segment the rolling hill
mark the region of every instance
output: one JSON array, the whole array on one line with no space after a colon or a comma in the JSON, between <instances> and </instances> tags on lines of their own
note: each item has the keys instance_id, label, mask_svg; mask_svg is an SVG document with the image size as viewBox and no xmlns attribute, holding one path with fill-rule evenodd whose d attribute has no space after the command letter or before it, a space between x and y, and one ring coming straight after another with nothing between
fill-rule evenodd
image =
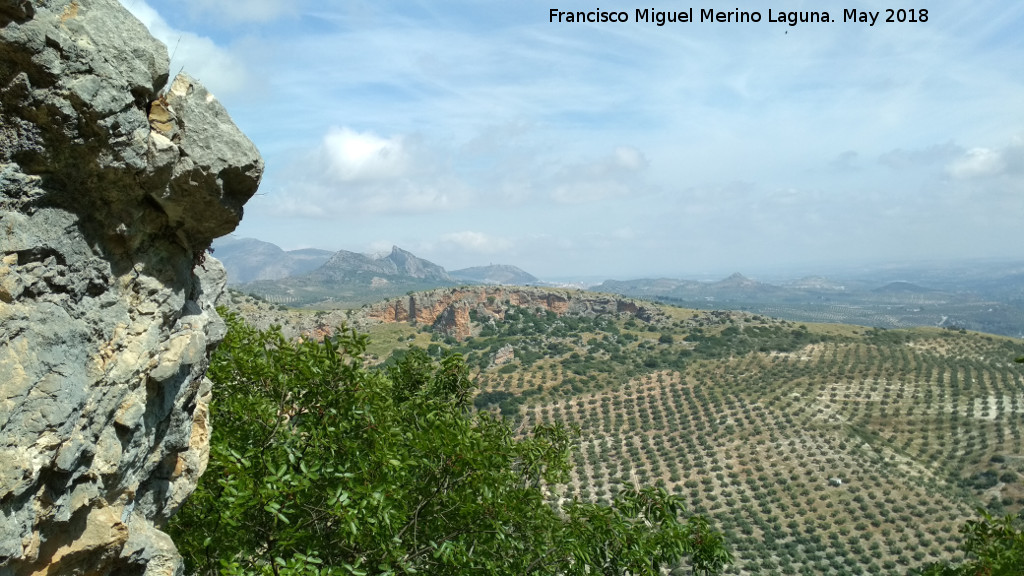
<instances>
[{"instance_id":1,"label":"rolling hill","mask_svg":"<svg viewBox=\"0 0 1024 576\"><path fill-rule=\"evenodd\" d=\"M523 286L539 284L541 281L536 277L515 266L507 265L493 265L473 267L458 270L454 270L449 273L452 277L462 281L481 284L508 285L516 285Z\"/></svg>"},{"instance_id":2,"label":"rolling hill","mask_svg":"<svg viewBox=\"0 0 1024 576\"><path fill-rule=\"evenodd\" d=\"M758 281L736 274L717 282L665 279L609 280L593 288L597 290L693 308L742 310L800 322L839 322L872 327L899 328L926 326L973 330L1018 337L1024 336L1024 291L1015 268L1010 266L1008 274L969 283L953 270L945 276L933 272L914 281L892 281L879 274L860 276L842 281L820 276L813 276L777 285ZM900 269L899 273L915 276L911 271Z\"/></svg>"},{"instance_id":3,"label":"rolling hill","mask_svg":"<svg viewBox=\"0 0 1024 576\"><path fill-rule=\"evenodd\" d=\"M342 250L335 253L319 267L301 275L272 280L257 281L239 285L238 289L258 296L270 302L295 306L314 305L330 308L335 307L352 307L410 292L460 284L441 267L395 246L388 255L376 257Z\"/></svg>"},{"instance_id":4,"label":"rolling hill","mask_svg":"<svg viewBox=\"0 0 1024 576\"><path fill-rule=\"evenodd\" d=\"M234 285L240 290L257 296L274 304L323 308L351 308L412 292L464 285L527 285L540 283L536 277L514 266L500 265L467 268L449 273L441 266L394 246L388 255L372 256L343 250L333 253L318 266L300 274L281 278L265 279ZM231 276L232 266L247 261L229 253L230 259L224 263ZM261 245L255 245L263 253L273 253L270 249ZM257 256L251 255L248 260L257 260Z\"/></svg>"},{"instance_id":5,"label":"rolling hill","mask_svg":"<svg viewBox=\"0 0 1024 576\"><path fill-rule=\"evenodd\" d=\"M959 528L981 505L997 513L1016 512L1024 507L1024 446L1021 439L1024 409L1024 365L1013 363L1024 347L1019 339L931 328L885 330L835 324L801 324L750 313L676 308L581 291L476 287L411 295L349 311L275 311L294 334L323 335L345 320L371 333L371 362L385 363L413 344L436 356L457 352L466 358L481 389L474 404L516 420L565 423L579 427L572 479L553 493L607 501L622 485L656 484L687 498L694 510L708 514L726 533L737 558L732 574L902 574L927 562L959 557ZM260 304L237 292L235 307L252 309ZM445 321L447 310L462 310L462 326Z\"/></svg>"},{"instance_id":6,"label":"rolling hill","mask_svg":"<svg viewBox=\"0 0 1024 576\"><path fill-rule=\"evenodd\" d=\"M326 250L306 249L286 251L271 243L249 238L222 237L214 242L213 247L215 255L224 265L228 272L229 284L236 285L259 280L273 280L306 273L317 268L329 260L334 253Z\"/></svg>"}]
</instances>

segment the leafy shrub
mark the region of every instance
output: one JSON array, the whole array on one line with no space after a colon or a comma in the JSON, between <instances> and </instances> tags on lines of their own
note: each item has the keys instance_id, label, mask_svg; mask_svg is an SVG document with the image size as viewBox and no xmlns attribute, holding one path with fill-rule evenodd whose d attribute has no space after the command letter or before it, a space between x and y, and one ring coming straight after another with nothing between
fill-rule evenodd
<instances>
[{"instance_id":1,"label":"leafy shrub","mask_svg":"<svg viewBox=\"0 0 1024 576\"><path fill-rule=\"evenodd\" d=\"M216 396L211 404L211 461L199 487L169 526L192 574L303 576L433 574L566 574L656 575L686 559L697 574L715 573L732 560L720 536L702 516L688 516L679 498L659 489L622 490L606 505L568 501L557 505L547 498L546 485L567 480L571 434L562 426L537 426L520 437L498 418L468 409L474 387L460 356L454 354L438 361L416 348L376 371L363 366L366 337L342 329L322 342L286 340L279 330L259 331L228 315L229 332L212 360L209 372Z\"/></svg>"},{"instance_id":2,"label":"leafy shrub","mask_svg":"<svg viewBox=\"0 0 1024 576\"><path fill-rule=\"evenodd\" d=\"M962 548L968 558L962 563L956 566L949 562L931 564L914 573L920 576L972 576L976 575L999 576L1018 576L1024 573L1024 531L1020 528L1024 517L1019 516L1015 518L1008 515L1001 518L994 517L983 510L979 510L980 519L968 521L961 530L964 537Z\"/></svg>"}]
</instances>

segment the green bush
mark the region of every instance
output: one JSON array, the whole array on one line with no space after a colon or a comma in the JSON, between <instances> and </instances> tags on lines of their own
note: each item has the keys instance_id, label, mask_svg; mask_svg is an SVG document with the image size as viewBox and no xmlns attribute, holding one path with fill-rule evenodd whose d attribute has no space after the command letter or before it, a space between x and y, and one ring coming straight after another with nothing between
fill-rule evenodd
<instances>
[{"instance_id":1,"label":"green bush","mask_svg":"<svg viewBox=\"0 0 1024 576\"><path fill-rule=\"evenodd\" d=\"M538 426L517 436L503 420L469 409L474 387L458 354L436 361L417 348L376 371L362 365L367 337L343 330L323 341L289 342L278 330L258 331L228 314L228 334L213 358L208 373L214 384L210 465L197 490L169 526L191 574L310 576L356 575L561 574L656 575L686 559L698 574L717 572L732 560L720 536L702 516L688 516L679 498L659 489L622 490L607 506L569 500L557 505L547 497L546 485L567 480L571 434L562 426Z\"/></svg>"},{"instance_id":2,"label":"green bush","mask_svg":"<svg viewBox=\"0 0 1024 576\"><path fill-rule=\"evenodd\" d=\"M983 510L979 510L980 519L968 521L961 530L964 536L962 548L968 558L958 566L948 562L931 564L913 573L919 576L1018 576L1024 573L1024 532L1021 527L1024 517L1019 516L1015 518L1008 515L1001 518L994 517Z\"/></svg>"}]
</instances>

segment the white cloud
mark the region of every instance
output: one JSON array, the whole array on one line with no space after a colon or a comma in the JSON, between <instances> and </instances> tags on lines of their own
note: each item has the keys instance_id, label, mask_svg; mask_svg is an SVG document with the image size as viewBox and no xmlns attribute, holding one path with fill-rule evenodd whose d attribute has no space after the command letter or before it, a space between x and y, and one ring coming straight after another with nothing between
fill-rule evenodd
<instances>
[{"instance_id":1,"label":"white cloud","mask_svg":"<svg viewBox=\"0 0 1024 576\"><path fill-rule=\"evenodd\" d=\"M440 237L440 243L449 245L455 248L465 251L483 254L492 254L508 250L512 247L512 243L508 240L473 231L464 231L453 233L445 234Z\"/></svg>"},{"instance_id":2,"label":"white cloud","mask_svg":"<svg viewBox=\"0 0 1024 576\"><path fill-rule=\"evenodd\" d=\"M323 139L322 148L324 164L330 175L342 182L366 180L387 180L403 176L406 171L408 159L403 147L403 139L399 137L383 138L371 133L360 133L347 128L335 128L330 129Z\"/></svg>"},{"instance_id":3,"label":"white cloud","mask_svg":"<svg viewBox=\"0 0 1024 576\"><path fill-rule=\"evenodd\" d=\"M346 127L330 127L314 150L301 154L301 158L283 169L285 176L277 181L285 183L268 187L268 206L284 216L321 218L354 217L369 214L411 214L443 211L465 205L472 195L470 189L447 164L445 150L433 149L418 139L404 135L384 137L371 132L362 132Z\"/></svg>"},{"instance_id":4,"label":"white cloud","mask_svg":"<svg viewBox=\"0 0 1024 576\"><path fill-rule=\"evenodd\" d=\"M622 168L629 171L639 171L647 167L649 163L642 153L637 149L630 147L617 147L614 152L614 158L617 165Z\"/></svg>"},{"instance_id":5,"label":"white cloud","mask_svg":"<svg viewBox=\"0 0 1024 576\"><path fill-rule=\"evenodd\" d=\"M172 78L182 70L202 82L212 93L221 96L239 91L245 88L248 82L248 73L239 59L207 37L176 29L170 26L160 14L143 0L121 0L123 6L127 9L146 26L154 37L167 45L170 57L170 74Z\"/></svg>"},{"instance_id":6,"label":"white cloud","mask_svg":"<svg viewBox=\"0 0 1024 576\"><path fill-rule=\"evenodd\" d=\"M497 237L514 238L514 252L547 262L548 269L605 265L610 269L665 261L631 249L645 242L658 243L649 253L678 252L680 269L699 261L741 270L743 263L821 257L831 250L864 258L943 253L956 229L978 255L1010 250L1005 239L1019 229L1024 149L1006 139L1024 126L1024 107L1006 105L1024 99L1024 60L1016 32L1024 20L1024 4L979 0L968 7L942 0L934 13L956 11L959 17L910 26L801 25L796 28L747 25L733 27L549 26L531 3L433 2L307 2L300 18L289 19L284 0L257 0L254 5L200 0L149 0L179 29L189 8L210 17L196 26L260 71L255 97L238 98L228 110L249 121L246 129L265 153L269 169L262 197L246 217L267 214L262 235L284 215L317 217L292 226L296 237L315 227L339 247L382 237L468 255ZM572 253L525 243L531 235L554 232ZM280 18L270 26L236 24ZM885 8L878 0L867 0L866 9Z\"/></svg>"},{"instance_id":7,"label":"white cloud","mask_svg":"<svg viewBox=\"0 0 1024 576\"><path fill-rule=\"evenodd\" d=\"M966 179L979 177L992 176L1002 171L1004 167L1001 154L997 151L986 148L974 148L969 150L962 156L948 166L949 173L955 178Z\"/></svg>"},{"instance_id":8,"label":"white cloud","mask_svg":"<svg viewBox=\"0 0 1024 576\"><path fill-rule=\"evenodd\" d=\"M1024 173L1024 145L1016 138L1011 144L1001 148L978 147L967 150L947 165L947 172L956 179L968 180L973 179L1017 175Z\"/></svg>"}]
</instances>

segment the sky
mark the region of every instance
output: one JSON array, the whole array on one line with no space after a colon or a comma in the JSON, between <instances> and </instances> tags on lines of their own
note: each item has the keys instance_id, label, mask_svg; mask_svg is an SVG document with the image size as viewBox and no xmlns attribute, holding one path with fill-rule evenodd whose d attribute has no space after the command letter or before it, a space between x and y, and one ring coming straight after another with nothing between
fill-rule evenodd
<instances>
[{"instance_id":1,"label":"sky","mask_svg":"<svg viewBox=\"0 0 1024 576\"><path fill-rule=\"evenodd\" d=\"M694 278L739 271L752 275L860 264L1019 257L1024 243L1024 22L1024 2L929 0L927 22L883 22L892 3L862 0L839 6L826 0L700 1L448 0L248 0L121 0L172 53L171 74L185 70L212 91L263 154L267 167L259 193L249 202L235 236L257 238L290 249L310 247L379 253L396 245L450 269L495 263L516 265L544 279L668 277ZM551 11L626 11L628 23L551 21ZM692 8L696 23L636 22L636 10L680 11ZM760 13L761 22L699 22L702 9ZM779 12L827 12L835 22L779 23ZM844 9L881 13L874 24L843 21Z\"/></svg>"}]
</instances>

